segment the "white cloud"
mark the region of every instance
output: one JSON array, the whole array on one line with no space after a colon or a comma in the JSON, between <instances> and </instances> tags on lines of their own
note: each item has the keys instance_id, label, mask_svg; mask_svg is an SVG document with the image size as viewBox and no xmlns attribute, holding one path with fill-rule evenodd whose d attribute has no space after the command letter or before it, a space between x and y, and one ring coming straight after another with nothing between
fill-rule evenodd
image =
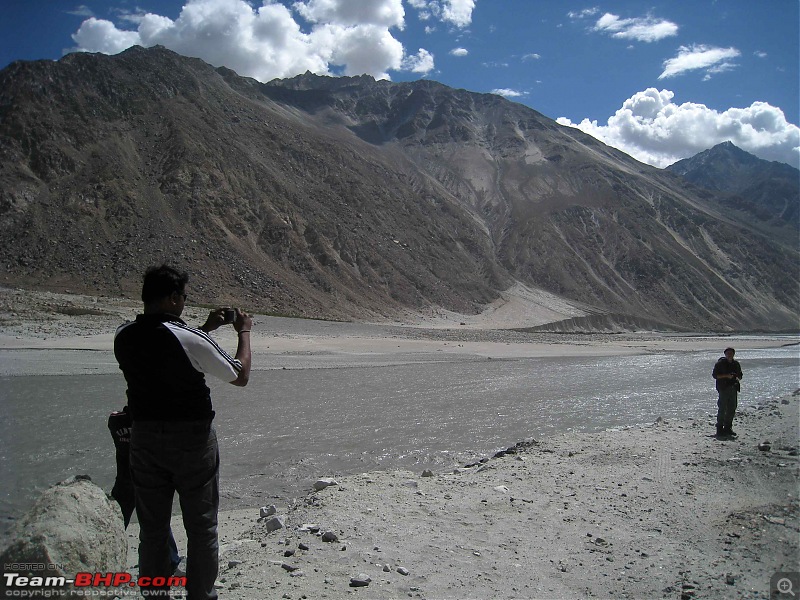
<instances>
[{"instance_id":1,"label":"white cloud","mask_svg":"<svg viewBox=\"0 0 800 600\"><path fill-rule=\"evenodd\" d=\"M471 22L472 17L472 13L475 7L475 0L447 0L444 4L443 13L442 13L444 20L448 21L461 28L468 26Z\"/></svg>"},{"instance_id":2,"label":"white cloud","mask_svg":"<svg viewBox=\"0 0 800 600\"><path fill-rule=\"evenodd\" d=\"M91 18L84 21L73 37L79 51L117 53L133 45L151 46L160 44L181 54L198 57L216 66L227 66L242 75L265 81L280 77L290 77L308 70L318 74L329 74L333 68L348 75L369 74L377 78L389 79L389 71L406 69L425 74L433 69L433 55L423 49L413 57L406 57L402 43L392 35L391 29L404 27L404 12L402 0L309 0L292 4L296 14L312 25L310 31L303 31L290 9L275 0L263 0L263 5L256 9L244 0L187 0L176 20L151 13L126 14L123 20L134 23L136 30L125 30L108 21Z\"/></svg>"},{"instance_id":3,"label":"white cloud","mask_svg":"<svg viewBox=\"0 0 800 600\"><path fill-rule=\"evenodd\" d=\"M461 57L467 56L469 53L467 49L459 47L460 48L454 48L448 53L454 56Z\"/></svg>"},{"instance_id":4,"label":"white cloud","mask_svg":"<svg viewBox=\"0 0 800 600\"><path fill-rule=\"evenodd\" d=\"M367 0L309 0L302 2L296 2L292 5L298 13L310 22L320 23L319 22L343 25L362 25L367 24L388 27L398 27L402 29L404 21L404 9L400 0L383 1Z\"/></svg>"},{"instance_id":5,"label":"white cloud","mask_svg":"<svg viewBox=\"0 0 800 600\"><path fill-rule=\"evenodd\" d=\"M726 71L736 67L730 60L739 56L740 52L735 48L721 48L702 45L693 45L689 47L681 46L676 57L664 61L664 70L658 78L663 79L680 75L691 70L705 70L705 79L709 78L710 74Z\"/></svg>"},{"instance_id":6,"label":"white cloud","mask_svg":"<svg viewBox=\"0 0 800 600\"><path fill-rule=\"evenodd\" d=\"M493 89L490 93L502 96L508 98L514 98L521 97L527 95L527 93L508 88L496 88L498 89Z\"/></svg>"},{"instance_id":7,"label":"white cloud","mask_svg":"<svg viewBox=\"0 0 800 600\"><path fill-rule=\"evenodd\" d=\"M529 60L537 60L541 58L541 55L537 53L530 53L522 56L522 60L524 61Z\"/></svg>"},{"instance_id":8,"label":"white cloud","mask_svg":"<svg viewBox=\"0 0 800 600\"><path fill-rule=\"evenodd\" d=\"M140 44L140 38L138 32L121 31L116 28L114 24L106 20L102 20L91 17L82 23L78 31L71 36L78 45L78 49L109 54L115 54L135 44Z\"/></svg>"},{"instance_id":9,"label":"white cloud","mask_svg":"<svg viewBox=\"0 0 800 600\"><path fill-rule=\"evenodd\" d=\"M88 6L84 5L80 5L72 10L63 11L67 14L75 16L86 17L90 17L94 16L94 12Z\"/></svg>"},{"instance_id":10,"label":"white cloud","mask_svg":"<svg viewBox=\"0 0 800 600\"><path fill-rule=\"evenodd\" d=\"M594 7L576 11L570 11L567 16L571 19L580 19L593 16L599 12L599 8Z\"/></svg>"},{"instance_id":11,"label":"white cloud","mask_svg":"<svg viewBox=\"0 0 800 600\"><path fill-rule=\"evenodd\" d=\"M624 19L610 13L606 13L595 23L594 30L611 34L612 37L622 39L631 39L644 42L654 42L668 37L677 35L678 27L675 23L664 20L657 20L649 16L645 17Z\"/></svg>"},{"instance_id":12,"label":"white cloud","mask_svg":"<svg viewBox=\"0 0 800 600\"><path fill-rule=\"evenodd\" d=\"M427 74L434 69L434 56L429 51L420 48L416 55L404 57L402 65L404 70L423 74Z\"/></svg>"},{"instance_id":13,"label":"white cloud","mask_svg":"<svg viewBox=\"0 0 800 600\"><path fill-rule=\"evenodd\" d=\"M434 18L447 22L459 28L465 28L471 23L472 17L472 13L476 4L476 0L408 0L409 4L418 11L418 16L420 20L427 20Z\"/></svg>"},{"instance_id":14,"label":"white cloud","mask_svg":"<svg viewBox=\"0 0 800 600\"><path fill-rule=\"evenodd\" d=\"M800 127L787 122L781 109L764 102L754 102L750 107L729 109L719 112L702 104L686 103L679 105L672 102L674 95L672 91L650 88L635 94L603 125L585 119L578 124L563 116L556 120L559 124L578 128L609 145L624 151L640 161L662 168L684 158L688 158L721 142L730 141L739 147L763 159L784 162L797 167L800 163Z\"/></svg>"}]
</instances>

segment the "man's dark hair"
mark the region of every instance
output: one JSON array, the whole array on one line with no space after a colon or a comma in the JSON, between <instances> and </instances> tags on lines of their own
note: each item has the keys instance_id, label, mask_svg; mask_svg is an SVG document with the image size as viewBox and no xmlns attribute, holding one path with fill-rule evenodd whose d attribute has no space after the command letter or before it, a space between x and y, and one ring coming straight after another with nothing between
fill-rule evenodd
<instances>
[{"instance_id":1,"label":"man's dark hair","mask_svg":"<svg viewBox=\"0 0 800 600\"><path fill-rule=\"evenodd\" d=\"M160 266L155 266L148 268L145 274L142 290L142 300L146 305L160 300L169 296L174 293L183 293L189 278L187 273L178 270L168 265L164 264Z\"/></svg>"}]
</instances>

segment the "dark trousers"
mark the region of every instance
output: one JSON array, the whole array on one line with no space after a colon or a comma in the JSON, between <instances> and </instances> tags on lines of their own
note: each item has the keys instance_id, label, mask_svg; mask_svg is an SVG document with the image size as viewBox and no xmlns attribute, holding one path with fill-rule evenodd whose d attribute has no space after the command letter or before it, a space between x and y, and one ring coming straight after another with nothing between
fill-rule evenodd
<instances>
[{"instance_id":1,"label":"dark trousers","mask_svg":"<svg viewBox=\"0 0 800 600\"><path fill-rule=\"evenodd\" d=\"M731 430L733 421L738 403L738 392L735 385L718 390L719 396L718 403L717 426L726 430Z\"/></svg>"},{"instance_id":2,"label":"dark trousers","mask_svg":"<svg viewBox=\"0 0 800 600\"><path fill-rule=\"evenodd\" d=\"M187 600L216 600L217 594L214 585L218 572L218 547L217 524L219 501L219 455L216 434L209 422L169 422L135 421L132 428L130 463L136 498L136 510L140 528L139 564L141 577L171 576L169 544L171 511L174 493L178 493L184 525L187 535Z\"/></svg>"}]
</instances>

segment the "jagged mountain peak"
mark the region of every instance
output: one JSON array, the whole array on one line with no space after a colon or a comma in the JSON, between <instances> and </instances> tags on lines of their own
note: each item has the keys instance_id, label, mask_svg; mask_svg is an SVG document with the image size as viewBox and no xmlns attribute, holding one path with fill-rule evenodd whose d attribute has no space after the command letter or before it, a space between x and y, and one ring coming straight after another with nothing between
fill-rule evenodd
<instances>
[{"instance_id":1,"label":"jagged mountain peak","mask_svg":"<svg viewBox=\"0 0 800 600\"><path fill-rule=\"evenodd\" d=\"M787 239L796 240L800 231L800 171L784 163L763 160L745 151L728 141L717 145L693 157L679 161L666 169L694 184L722 195L722 210L733 211L754 225L765 224L779 227Z\"/></svg>"}]
</instances>

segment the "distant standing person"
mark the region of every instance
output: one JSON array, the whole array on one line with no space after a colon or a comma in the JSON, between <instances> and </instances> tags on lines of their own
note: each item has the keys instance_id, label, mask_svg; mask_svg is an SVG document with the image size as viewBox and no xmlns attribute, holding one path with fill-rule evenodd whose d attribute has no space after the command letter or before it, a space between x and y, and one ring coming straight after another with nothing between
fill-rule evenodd
<instances>
[{"instance_id":1,"label":"distant standing person","mask_svg":"<svg viewBox=\"0 0 800 600\"><path fill-rule=\"evenodd\" d=\"M716 436L721 437L732 436L736 435L732 428L732 424L738 404L738 394L740 387L739 382L743 376L740 363L734 359L735 352L734 348L729 347L724 350L724 356L719 359L714 366L712 375L716 382L716 389L719 395L716 428Z\"/></svg>"},{"instance_id":2,"label":"distant standing person","mask_svg":"<svg viewBox=\"0 0 800 600\"><path fill-rule=\"evenodd\" d=\"M247 385L251 363L250 336L252 318L244 312L219 309L210 312L205 324L198 329L190 327L180 319L186 303L188 275L167 265L147 269L142 289L143 314L118 328L114 341L114 353L127 382L128 405L131 415L130 466L136 499L136 510L140 528L139 564L141 577L171 577L169 542L171 512L174 493L178 492L187 540L186 590L188 600L215 600L217 596L214 585L218 572L219 455L216 434L212 424L214 413L204 374L209 374L238 386ZM231 320L238 335L238 347L233 358L207 334ZM144 595L168 597L168 589L143 589Z\"/></svg>"}]
</instances>

